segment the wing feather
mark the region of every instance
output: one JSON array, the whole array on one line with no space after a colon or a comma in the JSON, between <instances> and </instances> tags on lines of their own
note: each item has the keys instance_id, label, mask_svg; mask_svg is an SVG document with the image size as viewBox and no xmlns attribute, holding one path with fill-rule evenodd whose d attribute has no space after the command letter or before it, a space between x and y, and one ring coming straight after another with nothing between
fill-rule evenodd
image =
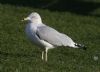
<instances>
[{"instance_id":1,"label":"wing feather","mask_svg":"<svg viewBox=\"0 0 100 72\"><path fill-rule=\"evenodd\" d=\"M40 38L41 39L46 41L53 45L57 46L61 46L62 45L62 41L61 43L59 36L59 32L52 28L47 26L40 26L42 27L38 27L37 32L37 33Z\"/></svg>"},{"instance_id":2,"label":"wing feather","mask_svg":"<svg viewBox=\"0 0 100 72\"><path fill-rule=\"evenodd\" d=\"M42 27L38 27L37 32L38 35L40 39L44 40L48 42L53 45L58 46L69 46L73 44L74 43L72 39L66 35L62 33L60 33L54 29L48 26L40 26Z\"/></svg>"}]
</instances>

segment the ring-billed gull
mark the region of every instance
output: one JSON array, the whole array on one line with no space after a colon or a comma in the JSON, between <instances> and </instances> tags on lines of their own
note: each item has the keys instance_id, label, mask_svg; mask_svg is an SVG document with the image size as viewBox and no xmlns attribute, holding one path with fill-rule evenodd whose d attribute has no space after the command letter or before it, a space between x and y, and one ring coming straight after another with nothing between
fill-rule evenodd
<instances>
[{"instance_id":1,"label":"ring-billed gull","mask_svg":"<svg viewBox=\"0 0 100 72\"><path fill-rule=\"evenodd\" d=\"M27 23L25 31L29 39L37 45L41 47L43 49L42 54L42 60L43 60L47 61L47 57L48 49L50 49L60 46L67 46L75 48L81 48L85 49L85 46L80 44L75 43L71 38L64 34L59 32L56 30L42 23L42 20L40 16L37 12L33 12L27 17L23 19L28 21L28 25Z\"/></svg>"}]
</instances>

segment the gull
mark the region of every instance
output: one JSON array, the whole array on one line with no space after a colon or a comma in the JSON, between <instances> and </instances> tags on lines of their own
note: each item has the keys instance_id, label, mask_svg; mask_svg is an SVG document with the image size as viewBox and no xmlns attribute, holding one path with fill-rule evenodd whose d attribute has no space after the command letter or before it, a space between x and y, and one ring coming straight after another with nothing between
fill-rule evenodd
<instances>
[{"instance_id":1,"label":"gull","mask_svg":"<svg viewBox=\"0 0 100 72\"><path fill-rule=\"evenodd\" d=\"M36 12L32 12L29 16L28 14L28 17L24 18L23 21L28 21L28 22L25 29L26 34L29 39L35 44L40 47L41 47L42 51L42 55L41 56L42 60L47 61L47 54L49 49L51 49L61 46L65 46L66 48L66 46L74 48L79 48L86 49L86 47L84 45L76 43L68 36L66 34L58 32L58 31L51 27L46 25L42 22L41 16Z\"/></svg>"}]
</instances>

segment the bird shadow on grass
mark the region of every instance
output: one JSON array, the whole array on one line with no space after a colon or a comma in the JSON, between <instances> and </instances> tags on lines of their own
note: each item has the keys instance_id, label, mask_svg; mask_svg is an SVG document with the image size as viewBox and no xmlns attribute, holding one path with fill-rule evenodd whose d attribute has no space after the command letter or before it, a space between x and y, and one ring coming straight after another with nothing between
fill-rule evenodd
<instances>
[{"instance_id":1,"label":"bird shadow on grass","mask_svg":"<svg viewBox=\"0 0 100 72\"><path fill-rule=\"evenodd\" d=\"M97 9L100 8L100 2L96 2L95 0L95 2L88 0L89 1L80 0L82 1L78 0L50 0L52 1L48 0L47 1L45 0L33 0L35 1L31 0L0 0L0 3L3 4L8 4L18 6L24 6L36 8L43 9L47 9L51 11L57 11L62 12L66 11L77 14L84 15L89 15L93 16L100 17L100 14L92 14L90 13Z\"/></svg>"}]
</instances>

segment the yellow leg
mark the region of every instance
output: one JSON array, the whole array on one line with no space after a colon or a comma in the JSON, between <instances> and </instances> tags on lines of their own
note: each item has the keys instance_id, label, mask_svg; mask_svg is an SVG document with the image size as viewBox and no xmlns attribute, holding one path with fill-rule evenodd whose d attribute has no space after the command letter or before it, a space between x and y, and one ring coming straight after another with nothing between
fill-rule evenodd
<instances>
[{"instance_id":1,"label":"yellow leg","mask_svg":"<svg viewBox=\"0 0 100 72\"><path fill-rule=\"evenodd\" d=\"M42 60L44 60L44 51L42 51Z\"/></svg>"},{"instance_id":2,"label":"yellow leg","mask_svg":"<svg viewBox=\"0 0 100 72\"><path fill-rule=\"evenodd\" d=\"M47 52L48 54L48 48L46 48L45 53L45 61L49 60L48 59Z\"/></svg>"}]
</instances>

